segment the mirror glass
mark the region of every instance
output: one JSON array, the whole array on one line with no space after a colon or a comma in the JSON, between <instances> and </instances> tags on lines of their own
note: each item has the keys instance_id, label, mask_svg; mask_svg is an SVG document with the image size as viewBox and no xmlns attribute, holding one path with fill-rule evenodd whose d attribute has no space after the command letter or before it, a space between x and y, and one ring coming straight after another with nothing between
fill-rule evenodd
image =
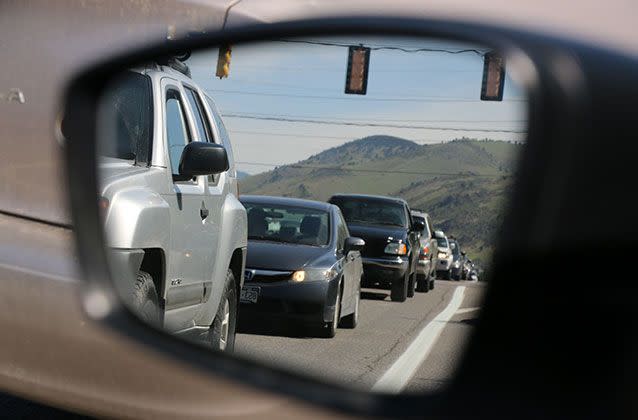
<instances>
[{"instance_id":1,"label":"mirror glass","mask_svg":"<svg viewBox=\"0 0 638 420\"><path fill-rule=\"evenodd\" d=\"M113 278L123 301L145 321L183 339L287 369L361 389L399 393L431 391L446 386L480 314L498 229L527 132L527 99L503 53L486 46L435 39L350 35L342 36L274 39L253 44L223 45L148 62L123 70L109 85L101 99L98 122L100 202ZM419 231L410 228L415 223L424 227Z\"/></svg>"}]
</instances>

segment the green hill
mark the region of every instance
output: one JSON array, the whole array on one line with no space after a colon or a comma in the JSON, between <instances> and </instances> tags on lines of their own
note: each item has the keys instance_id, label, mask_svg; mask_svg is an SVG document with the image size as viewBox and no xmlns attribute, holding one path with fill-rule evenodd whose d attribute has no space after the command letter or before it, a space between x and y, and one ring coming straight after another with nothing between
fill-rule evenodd
<instances>
[{"instance_id":1,"label":"green hill","mask_svg":"<svg viewBox=\"0 0 638 420\"><path fill-rule=\"evenodd\" d=\"M458 139L450 142L427 145L419 145L413 142L395 137L378 135L359 139L322 152L298 163L282 166L270 171L242 179L240 187L242 193L276 195L315 199L325 201L334 193L345 192L376 194L401 197L407 200L411 207L425 210L430 214L437 228L457 237L471 258L485 263L491 257L493 236L501 221L501 211L521 145L498 141L486 140Z\"/></svg>"}]
</instances>

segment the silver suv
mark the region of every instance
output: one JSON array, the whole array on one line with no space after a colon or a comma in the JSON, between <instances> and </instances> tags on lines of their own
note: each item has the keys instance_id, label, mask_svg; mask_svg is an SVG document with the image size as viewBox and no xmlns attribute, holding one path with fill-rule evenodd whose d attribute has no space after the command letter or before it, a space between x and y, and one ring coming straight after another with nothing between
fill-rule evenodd
<instances>
[{"instance_id":1,"label":"silver suv","mask_svg":"<svg viewBox=\"0 0 638 420\"><path fill-rule=\"evenodd\" d=\"M237 180L230 141L215 104L191 79L181 63L173 62L178 71L168 65L152 65L127 72L108 88L101 109L98 130L100 137L100 168L102 196L100 200L115 278L119 289L130 301L130 305L143 319L167 330L199 341L204 340L217 349L229 351L233 349L239 293L243 284L247 242L246 210L238 200Z\"/></svg>"}]
</instances>

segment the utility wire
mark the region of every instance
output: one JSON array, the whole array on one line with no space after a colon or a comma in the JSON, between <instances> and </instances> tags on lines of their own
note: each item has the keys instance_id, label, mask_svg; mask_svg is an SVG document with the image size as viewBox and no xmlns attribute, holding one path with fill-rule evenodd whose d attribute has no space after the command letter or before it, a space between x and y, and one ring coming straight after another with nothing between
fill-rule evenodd
<instances>
[{"instance_id":1,"label":"utility wire","mask_svg":"<svg viewBox=\"0 0 638 420\"><path fill-rule=\"evenodd\" d=\"M330 136L316 135L306 134L284 133L267 132L261 131L239 130L234 130L229 128L228 131L235 133L246 134L269 135L288 137L298 137L302 138L325 139L349 140L353 140L353 136Z\"/></svg>"},{"instance_id":2,"label":"utility wire","mask_svg":"<svg viewBox=\"0 0 638 420\"><path fill-rule=\"evenodd\" d=\"M282 167L298 169L325 169L339 171L344 171L364 173L389 174L422 175L451 176L463 176L486 177L511 177L514 175L490 174L485 174L465 173L459 172L455 173L447 172L423 171L407 171L387 170L383 170L348 168L334 166L312 165L302 164L304 165L294 164L279 164L279 165L260 162L237 161L234 163L238 164L268 167Z\"/></svg>"},{"instance_id":3,"label":"utility wire","mask_svg":"<svg viewBox=\"0 0 638 420\"><path fill-rule=\"evenodd\" d=\"M286 97L308 99L337 100L350 101L364 100L367 102L408 102L425 103L429 102L438 103L481 103L482 101L476 99L466 98L452 98L438 97L422 99L420 98L395 98L391 97L387 98L358 98L342 97L315 95L286 94L280 93L258 92L233 90L213 89L204 89L209 92L217 94L222 93L244 95L279 97ZM525 102L525 99L507 99L500 102Z\"/></svg>"},{"instance_id":4,"label":"utility wire","mask_svg":"<svg viewBox=\"0 0 638 420\"><path fill-rule=\"evenodd\" d=\"M390 124L366 123L339 121L318 120L295 118L269 117L261 116L255 116L236 114L225 114L225 118L235 118L261 120L281 122L298 123L304 123L328 125L357 126L355 127L371 127L394 128L425 130L453 131L470 132L502 133L527 134L527 130L496 129L474 128L448 127L409 125Z\"/></svg>"},{"instance_id":5,"label":"utility wire","mask_svg":"<svg viewBox=\"0 0 638 420\"><path fill-rule=\"evenodd\" d=\"M274 117L312 119L324 120L322 119L332 120L359 121L369 121L364 119L347 117L329 116L295 115L285 114L275 114L255 112L242 113L241 111L232 111L230 110L225 113L222 113L222 116L233 115L242 115ZM449 123L524 123L528 120L480 120L482 119L470 120L442 119L423 120L409 119L394 119L376 118L375 116L374 121L395 122L424 123L438 123L442 122Z\"/></svg>"},{"instance_id":6,"label":"utility wire","mask_svg":"<svg viewBox=\"0 0 638 420\"><path fill-rule=\"evenodd\" d=\"M431 52L440 53L457 54L472 53L482 57L485 55L485 52L475 49L465 49L455 50L431 48L419 48L396 46L392 46L373 44L359 44L359 46L370 48L372 50L394 50L408 53ZM341 47L348 47L353 46L353 43L349 44L345 43L338 43L322 41L296 40L290 40L283 39L274 41L289 43L299 43L315 45Z\"/></svg>"}]
</instances>

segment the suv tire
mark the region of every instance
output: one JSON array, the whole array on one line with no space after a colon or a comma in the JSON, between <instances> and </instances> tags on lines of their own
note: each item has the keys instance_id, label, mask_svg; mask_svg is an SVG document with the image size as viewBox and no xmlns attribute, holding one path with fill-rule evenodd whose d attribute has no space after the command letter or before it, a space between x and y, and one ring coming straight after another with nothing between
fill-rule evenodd
<instances>
[{"instance_id":1,"label":"suv tire","mask_svg":"<svg viewBox=\"0 0 638 420\"><path fill-rule=\"evenodd\" d=\"M232 352L234 348L235 336L237 320L237 308L236 283L232 270L228 269L225 284L224 291L214 320L210 328L211 341L212 347L216 350L227 352Z\"/></svg>"},{"instance_id":2,"label":"suv tire","mask_svg":"<svg viewBox=\"0 0 638 420\"><path fill-rule=\"evenodd\" d=\"M417 284L417 275L416 271L409 277L407 293L407 297L411 298L414 297Z\"/></svg>"},{"instance_id":3,"label":"suv tire","mask_svg":"<svg viewBox=\"0 0 638 420\"><path fill-rule=\"evenodd\" d=\"M400 302L404 302L407 298L408 287L409 281L409 274L407 270L403 278L404 279L397 279L392 283L391 288L391 292L390 296L392 301Z\"/></svg>"},{"instance_id":4,"label":"suv tire","mask_svg":"<svg viewBox=\"0 0 638 420\"><path fill-rule=\"evenodd\" d=\"M417 275L417 285L416 290L417 292L426 293L430 290L430 278L424 275Z\"/></svg>"},{"instance_id":5,"label":"suv tire","mask_svg":"<svg viewBox=\"0 0 638 420\"><path fill-rule=\"evenodd\" d=\"M148 273L144 271L139 271L137 275L133 290L133 298L132 305L135 313L146 323L156 327L161 327L161 313L159 305L159 299L152 276Z\"/></svg>"}]
</instances>

